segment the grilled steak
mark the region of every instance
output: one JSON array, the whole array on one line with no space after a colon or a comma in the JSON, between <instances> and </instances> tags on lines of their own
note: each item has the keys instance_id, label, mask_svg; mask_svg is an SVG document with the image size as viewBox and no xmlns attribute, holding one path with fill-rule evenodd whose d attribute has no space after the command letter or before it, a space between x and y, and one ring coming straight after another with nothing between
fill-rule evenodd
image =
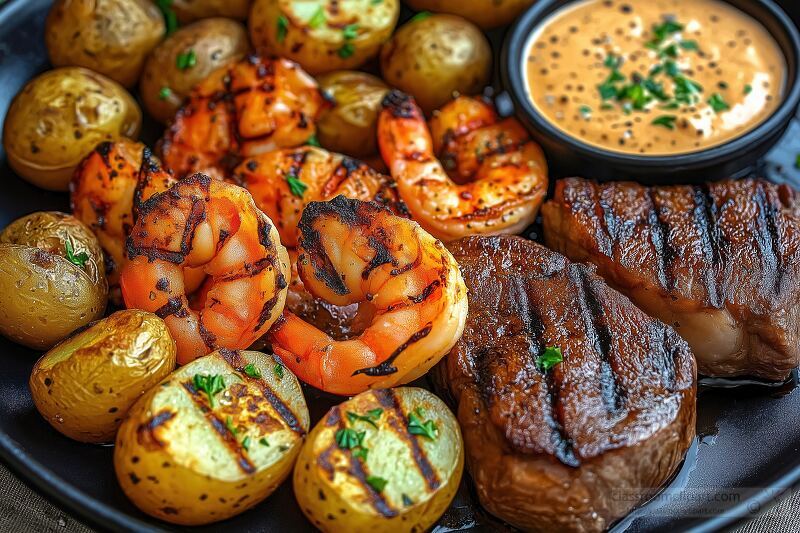
<instances>
[{"instance_id":1,"label":"grilled steak","mask_svg":"<svg viewBox=\"0 0 800 533\"><path fill-rule=\"evenodd\" d=\"M799 302L800 238L797 193L790 188L760 180L727 181L696 186L647 187L627 182L601 184L573 177L557 183L555 197L543 208L545 240L550 247L577 261L588 261L598 266L598 273L648 313L670 324L689 342L702 374L714 376L750 375L773 380L783 379L800 361L800 309Z\"/></svg>"},{"instance_id":2,"label":"grilled steak","mask_svg":"<svg viewBox=\"0 0 800 533\"><path fill-rule=\"evenodd\" d=\"M640 502L634 497L662 485L678 467L695 434L695 363L687 344L668 326L648 316L592 272L592 267L570 262L564 257L528 240L506 237L468 237L450 245L469 290L469 315L463 336L438 370L440 383L445 383L458 405L457 411L465 441L468 465L482 504L493 514L522 529L536 531L601 531ZM547 368L554 350L547 347L559 347L564 361Z\"/></svg>"}]
</instances>

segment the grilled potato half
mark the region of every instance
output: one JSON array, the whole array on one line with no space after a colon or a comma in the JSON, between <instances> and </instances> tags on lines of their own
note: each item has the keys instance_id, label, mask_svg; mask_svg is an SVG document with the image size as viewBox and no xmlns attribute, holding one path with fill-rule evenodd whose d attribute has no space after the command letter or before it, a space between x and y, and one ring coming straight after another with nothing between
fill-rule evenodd
<instances>
[{"instance_id":1,"label":"grilled potato half","mask_svg":"<svg viewBox=\"0 0 800 533\"><path fill-rule=\"evenodd\" d=\"M290 473L309 427L308 410L297 379L276 357L252 351L220 350L183 366L141 398L130 411L117 435L114 459L116 474L124 492L142 511L165 521L185 525L198 525L222 520L242 512L268 497Z\"/></svg>"},{"instance_id":2,"label":"grilled potato half","mask_svg":"<svg viewBox=\"0 0 800 533\"><path fill-rule=\"evenodd\" d=\"M383 0L379 2L348 0L331 0L300 2L285 0L255 0L248 21L251 41L258 51L288 58L300 64L308 73L315 74L344 69L355 69L376 56L381 46L390 36L398 20L400 5L399 0Z\"/></svg>"},{"instance_id":3,"label":"grilled potato half","mask_svg":"<svg viewBox=\"0 0 800 533\"><path fill-rule=\"evenodd\" d=\"M455 495L463 472L464 454L461 433L456 419L443 402L429 391L413 387L366 391L331 409L313 429L301 451L294 473L294 490L301 509L315 526L326 532L372 532L425 531L442 515Z\"/></svg>"},{"instance_id":4,"label":"grilled potato half","mask_svg":"<svg viewBox=\"0 0 800 533\"><path fill-rule=\"evenodd\" d=\"M139 397L173 371L176 363L176 347L164 321L153 314L137 310L123 310L95 323L57 345L41 357L34 366L29 382L34 403L41 414L56 430L75 440L100 443L111 442L124 416Z\"/></svg>"}]
</instances>

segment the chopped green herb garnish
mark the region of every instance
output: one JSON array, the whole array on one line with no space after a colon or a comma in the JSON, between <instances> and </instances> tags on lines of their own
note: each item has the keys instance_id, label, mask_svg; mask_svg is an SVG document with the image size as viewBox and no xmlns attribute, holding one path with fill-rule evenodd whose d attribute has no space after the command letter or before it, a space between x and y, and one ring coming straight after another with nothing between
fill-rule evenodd
<instances>
[{"instance_id":1,"label":"chopped green herb garnish","mask_svg":"<svg viewBox=\"0 0 800 533\"><path fill-rule=\"evenodd\" d=\"M343 28L343 38L346 40L350 40L355 39L358 35L358 28L359 28L358 24L349 24Z\"/></svg>"},{"instance_id":2,"label":"chopped green herb garnish","mask_svg":"<svg viewBox=\"0 0 800 533\"><path fill-rule=\"evenodd\" d=\"M650 124L666 127L667 129L674 130L675 128L675 121L677 120L677 116L673 115L661 115L653 120Z\"/></svg>"},{"instance_id":3,"label":"chopped green herb garnish","mask_svg":"<svg viewBox=\"0 0 800 533\"><path fill-rule=\"evenodd\" d=\"M238 432L238 431L233 424L233 421L231 416L227 416L226 419L225 423L228 430L229 430L235 437Z\"/></svg>"},{"instance_id":4,"label":"chopped green herb garnish","mask_svg":"<svg viewBox=\"0 0 800 533\"><path fill-rule=\"evenodd\" d=\"M375 422L380 419L384 409L378 408L367 411L367 415L363 415L348 411L347 410L346 415L350 423L353 424L357 421L362 421L370 424L376 428L378 427Z\"/></svg>"},{"instance_id":5,"label":"chopped green herb garnish","mask_svg":"<svg viewBox=\"0 0 800 533\"><path fill-rule=\"evenodd\" d=\"M377 5L382 3L384 1L382 0L371 0L371 5Z\"/></svg>"},{"instance_id":6,"label":"chopped green herb garnish","mask_svg":"<svg viewBox=\"0 0 800 533\"><path fill-rule=\"evenodd\" d=\"M402 497L402 502L404 506L408 507L414 504L414 502L407 494L403 493L401 497Z\"/></svg>"},{"instance_id":7,"label":"chopped green herb garnish","mask_svg":"<svg viewBox=\"0 0 800 533\"><path fill-rule=\"evenodd\" d=\"M306 144L312 146L317 147L321 147L321 144L320 144L316 135L313 135L306 140Z\"/></svg>"},{"instance_id":8,"label":"chopped green herb garnish","mask_svg":"<svg viewBox=\"0 0 800 533\"><path fill-rule=\"evenodd\" d=\"M541 355L537 359L536 363L540 370L544 372L547 372L555 366L563 361L563 356L560 347L556 346L547 346Z\"/></svg>"},{"instance_id":9,"label":"chopped green herb garnish","mask_svg":"<svg viewBox=\"0 0 800 533\"><path fill-rule=\"evenodd\" d=\"M365 461L367 460L369 450L366 448L362 447L358 447L354 449L353 449L352 453L354 457L359 458Z\"/></svg>"},{"instance_id":10,"label":"chopped green herb garnish","mask_svg":"<svg viewBox=\"0 0 800 533\"><path fill-rule=\"evenodd\" d=\"M668 20L659 25L654 25L652 29L653 35L653 39L647 43L648 48L652 48L657 47L665 41L670 36L683 30L683 25L671 20Z\"/></svg>"},{"instance_id":11,"label":"chopped green herb garnish","mask_svg":"<svg viewBox=\"0 0 800 533\"><path fill-rule=\"evenodd\" d=\"M664 70L668 76L673 77L673 78L679 75L680 71L678 65L673 60L668 60L663 63Z\"/></svg>"},{"instance_id":12,"label":"chopped green herb garnish","mask_svg":"<svg viewBox=\"0 0 800 533\"><path fill-rule=\"evenodd\" d=\"M324 9L321 5L318 8L309 20L308 24L310 28L315 29L319 27L326 22L326 18Z\"/></svg>"},{"instance_id":13,"label":"chopped green herb garnish","mask_svg":"<svg viewBox=\"0 0 800 533\"><path fill-rule=\"evenodd\" d=\"M296 175L292 174L286 175L286 180L291 193L293 195L297 197L302 198L304 193L308 186L299 179Z\"/></svg>"},{"instance_id":14,"label":"chopped green herb garnish","mask_svg":"<svg viewBox=\"0 0 800 533\"><path fill-rule=\"evenodd\" d=\"M362 446L363 441L366 434L366 431L357 432L350 428L341 428L335 434L335 439L338 446L344 449L351 449Z\"/></svg>"},{"instance_id":15,"label":"chopped green herb garnish","mask_svg":"<svg viewBox=\"0 0 800 533\"><path fill-rule=\"evenodd\" d=\"M676 44L671 44L664 48L659 51L659 56L663 58L666 57L673 58L677 58L679 53Z\"/></svg>"},{"instance_id":16,"label":"chopped green herb garnish","mask_svg":"<svg viewBox=\"0 0 800 533\"><path fill-rule=\"evenodd\" d=\"M795 163L795 167L796 169L800 169L800 154L799 152L796 156Z\"/></svg>"},{"instance_id":17,"label":"chopped green herb garnish","mask_svg":"<svg viewBox=\"0 0 800 533\"><path fill-rule=\"evenodd\" d=\"M165 86L160 89L159 94L159 99L161 100L165 100L171 96L172 92L170 88Z\"/></svg>"},{"instance_id":18,"label":"chopped green herb garnish","mask_svg":"<svg viewBox=\"0 0 800 533\"><path fill-rule=\"evenodd\" d=\"M241 443L243 448L247 451L249 451L250 445L250 437L248 436L246 436L242 441Z\"/></svg>"},{"instance_id":19,"label":"chopped green herb garnish","mask_svg":"<svg viewBox=\"0 0 800 533\"><path fill-rule=\"evenodd\" d=\"M431 440L435 440L438 429L435 423L430 419L424 422L421 421L424 416L422 408L417 408L415 411L409 414L408 430L410 434L424 436Z\"/></svg>"},{"instance_id":20,"label":"chopped green herb garnish","mask_svg":"<svg viewBox=\"0 0 800 533\"><path fill-rule=\"evenodd\" d=\"M744 91L743 91L745 95L750 94L752 91L752 87L750 84L746 84L744 87Z\"/></svg>"},{"instance_id":21,"label":"chopped green herb garnish","mask_svg":"<svg viewBox=\"0 0 800 533\"><path fill-rule=\"evenodd\" d=\"M261 373L258 367L256 367L253 363L249 363L244 367L244 371L247 376L254 378L261 378Z\"/></svg>"},{"instance_id":22,"label":"chopped green herb garnish","mask_svg":"<svg viewBox=\"0 0 800 533\"><path fill-rule=\"evenodd\" d=\"M417 13L409 20L409 23L423 20L428 18L433 14L429 11L421 11Z\"/></svg>"},{"instance_id":23,"label":"chopped green herb garnish","mask_svg":"<svg viewBox=\"0 0 800 533\"><path fill-rule=\"evenodd\" d=\"M284 374L284 368L282 364L280 363L276 363L273 370L276 377L280 380L283 378Z\"/></svg>"},{"instance_id":24,"label":"chopped green herb garnish","mask_svg":"<svg viewBox=\"0 0 800 533\"><path fill-rule=\"evenodd\" d=\"M699 49L699 46L697 42L693 40L684 40L679 42L679 46L683 49L689 51L695 51Z\"/></svg>"},{"instance_id":25,"label":"chopped green herb garnish","mask_svg":"<svg viewBox=\"0 0 800 533\"><path fill-rule=\"evenodd\" d=\"M195 50L191 49L186 52L179 53L176 59L176 65L178 69L182 70L186 70L195 66L197 62Z\"/></svg>"},{"instance_id":26,"label":"chopped green herb garnish","mask_svg":"<svg viewBox=\"0 0 800 533\"><path fill-rule=\"evenodd\" d=\"M195 374L193 380L194 387L199 391L203 391L207 394L211 408L215 406L214 396L225 389L224 377L220 375L207 375Z\"/></svg>"},{"instance_id":27,"label":"chopped green herb garnish","mask_svg":"<svg viewBox=\"0 0 800 533\"><path fill-rule=\"evenodd\" d=\"M263 446L267 447L271 446L270 445L268 441L265 437L261 437L258 442Z\"/></svg>"},{"instance_id":28,"label":"chopped green herb garnish","mask_svg":"<svg viewBox=\"0 0 800 533\"><path fill-rule=\"evenodd\" d=\"M89 255L85 252L81 252L77 254L74 253L74 249L71 242L68 238L65 242L65 256L68 261L75 265L79 267L84 267L85 263L90 259Z\"/></svg>"},{"instance_id":29,"label":"chopped green herb garnish","mask_svg":"<svg viewBox=\"0 0 800 533\"><path fill-rule=\"evenodd\" d=\"M355 48L351 43L345 43L337 50L338 56L344 59L351 57L354 54Z\"/></svg>"},{"instance_id":30,"label":"chopped green herb garnish","mask_svg":"<svg viewBox=\"0 0 800 533\"><path fill-rule=\"evenodd\" d=\"M177 29L178 25L177 16L172 7L172 0L156 0L156 3L164 18L166 31L166 35L169 35Z\"/></svg>"},{"instance_id":31,"label":"chopped green herb garnish","mask_svg":"<svg viewBox=\"0 0 800 533\"><path fill-rule=\"evenodd\" d=\"M613 54L608 54L604 62L604 64L607 68L616 69L620 66L621 61L620 57Z\"/></svg>"},{"instance_id":32,"label":"chopped green herb garnish","mask_svg":"<svg viewBox=\"0 0 800 533\"><path fill-rule=\"evenodd\" d=\"M378 476L367 476L366 481L375 491L379 493L383 491L385 487L388 483L388 480Z\"/></svg>"},{"instance_id":33,"label":"chopped green herb garnish","mask_svg":"<svg viewBox=\"0 0 800 533\"><path fill-rule=\"evenodd\" d=\"M281 14L277 20L277 30L276 37L278 42L281 43L285 40L289 25L289 21L285 15Z\"/></svg>"},{"instance_id":34,"label":"chopped green herb garnish","mask_svg":"<svg viewBox=\"0 0 800 533\"><path fill-rule=\"evenodd\" d=\"M723 97L718 93L714 93L706 102L711 106L713 110L717 113L730 109L729 105L725 101Z\"/></svg>"},{"instance_id":35,"label":"chopped green herb garnish","mask_svg":"<svg viewBox=\"0 0 800 533\"><path fill-rule=\"evenodd\" d=\"M590 106L586 105L581 105L579 108L579 112L583 118L587 120L591 118L592 110Z\"/></svg>"}]
</instances>

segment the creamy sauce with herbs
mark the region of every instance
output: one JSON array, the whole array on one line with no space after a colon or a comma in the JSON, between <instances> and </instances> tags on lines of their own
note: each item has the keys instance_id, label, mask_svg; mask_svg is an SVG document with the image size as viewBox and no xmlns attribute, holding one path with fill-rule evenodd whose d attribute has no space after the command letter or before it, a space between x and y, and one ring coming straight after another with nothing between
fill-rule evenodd
<instances>
[{"instance_id":1,"label":"creamy sauce with herbs","mask_svg":"<svg viewBox=\"0 0 800 533\"><path fill-rule=\"evenodd\" d=\"M781 103L785 84L786 62L778 44L760 23L727 3L715 0L586 0L571 4L555 13L534 32L529 42L524 66L531 100L540 113L564 132L585 142L611 151L635 154L662 155L694 152L722 144L752 129L771 115Z\"/></svg>"}]
</instances>

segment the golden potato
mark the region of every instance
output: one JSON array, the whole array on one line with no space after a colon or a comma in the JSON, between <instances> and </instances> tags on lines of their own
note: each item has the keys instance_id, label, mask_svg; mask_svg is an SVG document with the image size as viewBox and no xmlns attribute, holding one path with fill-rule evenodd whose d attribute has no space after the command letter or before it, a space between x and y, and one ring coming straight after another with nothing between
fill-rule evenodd
<instances>
[{"instance_id":1,"label":"golden potato","mask_svg":"<svg viewBox=\"0 0 800 533\"><path fill-rule=\"evenodd\" d=\"M309 427L309 414L297 378L273 356L251 351L220 350L194 361L179 369L139 400L129 412L117 435L114 459L116 474L124 492L140 510L166 521L186 525L204 524L224 519L245 511L269 496L290 473Z\"/></svg>"},{"instance_id":2,"label":"golden potato","mask_svg":"<svg viewBox=\"0 0 800 533\"><path fill-rule=\"evenodd\" d=\"M456 493L463 472L464 454L461 433L456 419L443 402L429 391L413 387L366 391L331 409L313 429L301 451L294 473L295 495L302 510L314 525L325 532L383 532L424 531L432 526L449 505Z\"/></svg>"},{"instance_id":3,"label":"golden potato","mask_svg":"<svg viewBox=\"0 0 800 533\"><path fill-rule=\"evenodd\" d=\"M316 74L336 70L357 68L378 54L381 46L390 36L397 22L400 7L398 0L383 0L379 2L329 0L317 2L298 2L287 0L255 0L248 21L251 39L257 50L267 53L286 57L298 63L309 73Z\"/></svg>"},{"instance_id":4,"label":"golden potato","mask_svg":"<svg viewBox=\"0 0 800 533\"><path fill-rule=\"evenodd\" d=\"M142 116L137 103L121 85L105 76L80 67L65 67L45 72L28 83L12 102L4 123L3 141L10 165L15 172L35 185L49 190L66 191L73 172L80 160L100 142L125 137L135 138L139 132Z\"/></svg>"},{"instance_id":5,"label":"golden potato","mask_svg":"<svg viewBox=\"0 0 800 533\"><path fill-rule=\"evenodd\" d=\"M112 441L123 418L133 404L140 396L167 376L176 366L176 348L164 321L155 315L138 310L123 310L95 323L57 345L41 357L34 366L29 382L34 403L42 416L58 431L75 440L100 443Z\"/></svg>"},{"instance_id":6,"label":"golden potato","mask_svg":"<svg viewBox=\"0 0 800 533\"><path fill-rule=\"evenodd\" d=\"M178 19L181 23L185 23L204 18L215 17L225 17L240 20L246 20L250 9L251 0L172 0L172 8L176 14Z\"/></svg>"},{"instance_id":7,"label":"golden potato","mask_svg":"<svg viewBox=\"0 0 800 533\"><path fill-rule=\"evenodd\" d=\"M488 40L476 26L464 19L451 15L432 15L425 17L413 19L401 27L381 49L381 70L385 81L390 85L412 95L427 114L431 112L453 98L454 93L469 95L480 92L489 82L491 73L492 53Z\"/></svg>"},{"instance_id":8,"label":"golden potato","mask_svg":"<svg viewBox=\"0 0 800 533\"><path fill-rule=\"evenodd\" d=\"M135 86L141 72L145 58L164 36L165 26L161 11L149 0L55 0L47 17L45 28L45 41L51 62L55 66L82 66L103 74L127 87Z\"/></svg>"},{"instance_id":9,"label":"golden potato","mask_svg":"<svg viewBox=\"0 0 800 533\"><path fill-rule=\"evenodd\" d=\"M469 20L483 29L489 29L508 24L514 21L525 9L533 4L536 0L406 0L406 4L413 9L419 11L427 10L437 13L446 13L460 16Z\"/></svg>"},{"instance_id":10,"label":"golden potato","mask_svg":"<svg viewBox=\"0 0 800 533\"><path fill-rule=\"evenodd\" d=\"M193 23L179 29L156 47L146 61L140 82L140 94L146 110L156 119L163 123L170 121L193 87L204 79L212 72L222 66L238 61L248 53L250 46L246 29L241 23L225 18L208 18Z\"/></svg>"},{"instance_id":11,"label":"golden potato","mask_svg":"<svg viewBox=\"0 0 800 533\"><path fill-rule=\"evenodd\" d=\"M89 229L72 216L55 212L38 212L17 220L0 233L0 333L14 341L35 349L48 349L78 328L102 316L105 309L108 289L103 270L103 255L98 242Z\"/></svg>"},{"instance_id":12,"label":"golden potato","mask_svg":"<svg viewBox=\"0 0 800 533\"><path fill-rule=\"evenodd\" d=\"M377 153L377 120L381 107L381 101L389 89L379 78L363 72L355 71L337 71L318 77L319 87L329 95L334 103L331 109L324 111L317 123L317 134L320 144L326 149L355 157L366 157Z\"/></svg>"}]
</instances>

